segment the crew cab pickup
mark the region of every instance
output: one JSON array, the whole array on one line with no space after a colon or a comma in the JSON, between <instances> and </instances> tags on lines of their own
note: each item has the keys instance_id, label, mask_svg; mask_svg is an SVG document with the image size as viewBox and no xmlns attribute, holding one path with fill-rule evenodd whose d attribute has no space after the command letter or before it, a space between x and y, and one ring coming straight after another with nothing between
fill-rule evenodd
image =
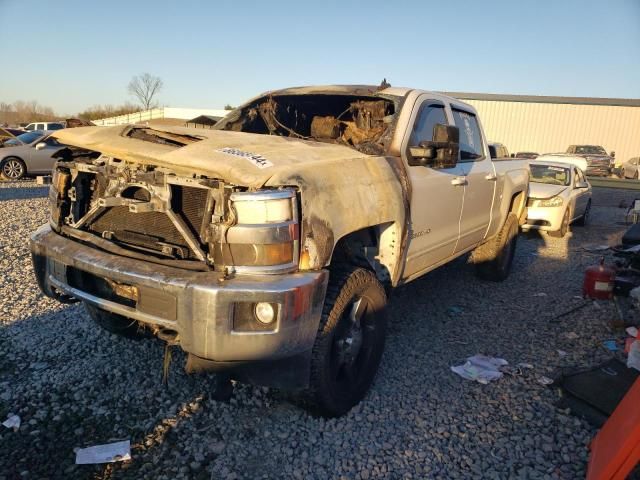
<instances>
[{"instance_id":1,"label":"crew cab pickup","mask_svg":"<svg viewBox=\"0 0 640 480\"><path fill-rule=\"evenodd\" d=\"M474 108L453 98L416 89L360 86L297 87L263 94L231 112L211 130L145 126L83 127L55 132L59 140L68 146L54 170L50 195L51 219L31 236L34 271L44 293L63 302L82 301L95 321L110 331L127 335L152 334L186 351L188 372L213 371L221 378L298 390L315 410L332 417L343 414L362 399L371 385L383 352L386 323L385 308L389 291L469 252L480 277L498 282L507 278L515 250L519 221L525 221L529 168L516 162L492 162L482 126Z\"/></svg>"},{"instance_id":2,"label":"crew cab pickup","mask_svg":"<svg viewBox=\"0 0 640 480\"><path fill-rule=\"evenodd\" d=\"M602 146L594 145L570 145L564 155L568 157L575 157L584 159L587 164L585 171L586 175L591 176L609 176L612 172L615 161L615 154L613 151L608 155Z\"/></svg>"}]
</instances>

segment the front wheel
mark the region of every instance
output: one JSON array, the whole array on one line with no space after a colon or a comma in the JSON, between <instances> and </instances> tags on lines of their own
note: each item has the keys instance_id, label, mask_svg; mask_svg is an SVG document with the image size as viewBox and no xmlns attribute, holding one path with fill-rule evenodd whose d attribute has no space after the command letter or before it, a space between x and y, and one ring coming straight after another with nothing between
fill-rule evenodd
<instances>
[{"instance_id":1,"label":"front wheel","mask_svg":"<svg viewBox=\"0 0 640 480\"><path fill-rule=\"evenodd\" d=\"M585 210L582 216L574 222L577 225L581 226L585 226L588 222L590 214L591 206L591 201L590 199L587 203Z\"/></svg>"},{"instance_id":2,"label":"front wheel","mask_svg":"<svg viewBox=\"0 0 640 480\"><path fill-rule=\"evenodd\" d=\"M1 172L4 177L10 180L18 180L25 176L26 172L26 166L22 160L16 157L10 157L5 159L2 163L0 167Z\"/></svg>"},{"instance_id":3,"label":"front wheel","mask_svg":"<svg viewBox=\"0 0 640 480\"><path fill-rule=\"evenodd\" d=\"M364 398L373 381L383 353L386 333L386 323L385 308L387 300L384 287L371 271L361 268L348 268L344 270L335 270L331 272L324 308L312 353L309 388L305 395L311 404L312 409L328 417L335 417L343 415Z\"/></svg>"},{"instance_id":4,"label":"front wheel","mask_svg":"<svg viewBox=\"0 0 640 480\"><path fill-rule=\"evenodd\" d=\"M569 230L570 218L570 211L569 207L567 207L564 214L560 229L555 231L549 231L548 234L549 235L556 238L562 238L566 235Z\"/></svg>"},{"instance_id":5,"label":"front wheel","mask_svg":"<svg viewBox=\"0 0 640 480\"><path fill-rule=\"evenodd\" d=\"M509 275L516 247L518 230L518 218L515 213L510 213L507 218L500 232L486 243L476 248L472 255L472 261L476 266L476 272L479 277L485 280L499 282L505 280Z\"/></svg>"}]
</instances>

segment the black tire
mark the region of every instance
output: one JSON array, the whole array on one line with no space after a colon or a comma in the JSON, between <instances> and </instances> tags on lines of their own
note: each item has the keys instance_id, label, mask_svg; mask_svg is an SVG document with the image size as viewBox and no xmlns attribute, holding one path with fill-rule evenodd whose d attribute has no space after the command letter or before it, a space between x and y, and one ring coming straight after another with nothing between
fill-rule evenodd
<instances>
[{"instance_id":1,"label":"black tire","mask_svg":"<svg viewBox=\"0 0 640 480\"><path fill-rule=\"evenodd\" d=\"M563 218L560 229L555 231L548 231L548 235L555 238L563 238L567 234L569 230L570 218L571 218L569 206L567 206Z\"/></svg>"},{"instance_id":2,"label":"black tire","mask_svg":"<svg viewBox=\"0 0 640 480\"><path fill-rule=\"evenodd\" d=\"M304 396L311 410L328 417L342 416L363 399L370 387L377 371L383 353L386 334L386 314L385 309L387 298L384 287L371 271L356 267L349 267L343 270L332 270L322 315L312 353L309 387Z\"/></svg>"},{"instance_id":3,"label":"black tire","mask_svg":"<svg viewBox=\"0 0 640 480\"><path fill-rule=\"evenodd\" d=\"M139 326L137 321L100 309L86 302L83 302L86 309L91 318L101 327L108 332L131 339L140 339L145 337L144 332Z\"/></svg>"},{"instance_id":4,"label":"black tire","mask_svg":"<svg viewBox=\"0 0 640 480\"><path fill-rule=\"evenodd\" d=\"M6 157L0 165L0 171L3 177L10 180L18 180L22 178L26 175L27 171L25 163L20 158L16 157Z\"/></svg>"},{"instance_id":5,"label":"black tire","mask_svg":"<svg viewBox=\"0 0 640 480\"><path fill-rule=\"evenodd\" d=\"M497 282L504 281L508 276L510 272L516 248L518 231L519 229L518 218L515 213L510 213L507 218L502 228L498 234L486 243L477 248L472 255L472 261L476 266L476 273L481 279Z\"/></svg>"},{"instance_id":6,"label":"black tire","mask_svg":"<svg viewBox=\"0 0 640 480\"><path fill-rule=\"evenodd\" d=\"M587 225L589 218L591 207L591 200L589 200L586 207L584 214L574 222L574 224L579 226L583 226Z\"/></svg>"}]
</instances>

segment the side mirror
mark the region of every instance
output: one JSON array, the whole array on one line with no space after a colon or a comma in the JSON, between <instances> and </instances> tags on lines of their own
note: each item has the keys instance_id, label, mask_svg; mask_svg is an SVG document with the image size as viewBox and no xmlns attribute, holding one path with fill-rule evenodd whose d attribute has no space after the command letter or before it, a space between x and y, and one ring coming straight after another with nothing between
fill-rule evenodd
<instances>
[{"instance_id":1,"label":"side mirror","mask_svg":"<svg viewBox=\"0 0 640 480\"><path fill-rule=\"evenodd\" d=\"M45 142L40 142L35 145L36 150L41 150L45 148L47 146Z\"/></svg>"},{"instance_id":2,"label":"side mirror","mask_svg":"<svg viewBox=\"0 0 640 480\"><path fill-rule=\"evenodd\" d=\"M428 166L434 168L452 168L457 164L459 153L459 131L458 127L441 124L435 124L433 131L433 141L420 142L418 146L409 147L408 156L408 162L410 166Z\"/></svg>"},{"instance_id":3,"label":"side mirror","mask_svg":"<svg viewBox=\"0 0 640 480\"><path fill-rule=\"evenodd\" d=\"M580 181L576 183L576 188L588 188L589 186L589 184L585 181Z\"/></svg>"}]
</instances>

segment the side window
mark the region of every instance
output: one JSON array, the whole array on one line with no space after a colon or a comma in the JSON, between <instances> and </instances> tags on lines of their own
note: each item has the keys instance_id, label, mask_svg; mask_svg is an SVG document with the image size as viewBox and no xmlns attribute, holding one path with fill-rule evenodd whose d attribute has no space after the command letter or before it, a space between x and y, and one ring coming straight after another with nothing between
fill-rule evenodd
<instances>
[{"instance_id":1,"label":"side window","mask_svg":"<svg viewBox=\"0 0 640 480\"><path fill-rule=\"evenodd\" d=\"M60 145L58 141L54 138L53 137L49 137L43 142L48 146L58 146Z\"/></svg>"},{"instance_id":2,"label":"side window","mask_svg":"<svg viewBox=\"0 0 640 480\"><path fill-rule=\"evenodd\" d=\"M460 129L460 157L461 161L472 161L484 158L484 150L479 125L475 115L465 111L453 109L453 113L455 125Z\"/></svg>"},{"instance_id":3,"label":"side window","mask_svg":"<svg viewBox=\"0 0 640 480\"><path fill-rule=\"evenodd\" d=\"M37 124L36 125L36 130L44 130L45 128L44 124L40 123L39 123Z\"/></svg>"},{"instance_id":4,"label":"side window","mask_svg":"<svg viewBox=\"0 0 640 480\"><path fill-rule=\"evenodd\" d=\"M60 124L54 123L48 125L48 130L58 130L63 128L64 127Z\"/></svg>"},{"instance_id":5,"label":"side window","mask_svg":"<svg viewBox=\"0 0 640 480\"><path fill-rule=\"evenodd\" d=\"M409 143L410 146L418 146L420 142L433 140L433 132L435 124L448 124L445 113L444 106L440 104L432 104L425 102L421 107L414 123Z\"/></svg>"},{"instance_id":6,"label":"side window","mask_svg":"<svg viewBox=\"0 0 640 480\"><path fill-rule=\"evenodd\" d=\"M30 124L25 127L25 131L30 131L34 130L35 126L34 124Z\"/></svg>"}]
</instances>

